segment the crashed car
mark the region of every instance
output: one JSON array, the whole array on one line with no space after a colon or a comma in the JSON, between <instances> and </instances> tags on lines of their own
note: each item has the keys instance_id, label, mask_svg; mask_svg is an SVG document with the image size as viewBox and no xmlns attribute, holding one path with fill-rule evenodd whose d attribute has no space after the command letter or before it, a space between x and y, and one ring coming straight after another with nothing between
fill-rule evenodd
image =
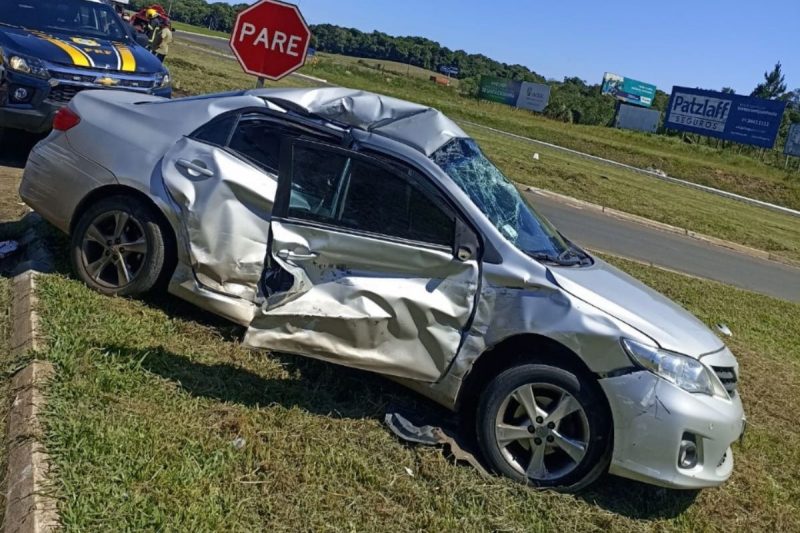
<instances>
[{"instance_id":1,"label":"crashed car","mask_svg":"<svg viewBox=\"0 0 800 533\"><path fill-rule=\"evenodd\" d=\"M744 412L737 390L738 362L719 338L680 306L570 242L545 220L460 127L435 109L366 92L340 88L265 89L169 100L125 92L91 91L79 94L55 119L55 131L32 150L19 191L26 203L70 236L74 271L88 286L108 295L138 295L166 281L170 293L246 327L245 345L312 357L385 375L473 420L482 455L495 472L535 486L574 491L587 486L605 472L667 487L691 489L719 485L732 474L732 445L744 431Z\"/></svg>"}]
</instances>

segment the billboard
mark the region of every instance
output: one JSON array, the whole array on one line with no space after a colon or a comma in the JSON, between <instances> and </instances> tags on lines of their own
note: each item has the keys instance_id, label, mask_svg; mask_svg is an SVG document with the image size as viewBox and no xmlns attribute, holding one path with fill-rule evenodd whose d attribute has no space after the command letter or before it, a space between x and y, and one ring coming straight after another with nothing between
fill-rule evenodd
<instances>
[{"instance_id":1,"label":"billboard","mask_svg":"<svg viewBox=\"0 0 800 533\"><path fill-rule=\"evenodd\" d=\"M541 112L548 105L550 93L550 87L545 84L518 81L488 76L481 76L478 98L507 105Z\"/></svg>"},{"instance_id":2,"label":"billboard","mask_svg":"<svg viewBox=\"0 0 800 533\"><path fill-rule=\"evenodd\" d=\"M800 123L795 123L790 126L785 146L784 152L785 154L800 157Z\"/></svg>"},{"instance_id":3,"label":"billboard","mask_svg":"<svg viewBox=\"0 0 800 533\"><path fill-rule=\"evenodd\" d=\"M519 90L521 83L517 81L488 76L481 76L479 91L479 98L489 101L510 105L514 105L519 96Z\"/></svg>"},{"instance_id":4,"label":"billboard","mask_svg":"<svg viewBox=\"0 0 800 533\"><path fill-rule=\"evenodd\" d=\"M606 72L604 75L601 89L601 93L611 95L620 100L627 103L648 107L652 106L656 93L656 86L629 78Z\"/></svg>"},{"instance_id":5,"label":"billboard","mask_svg":"<svg viewBox=\"0 0 800 533\"><path fill-rule=\"evenodd\" d=\"M618 111L615 126L620 128L653 133L657 132L661 117L660 111L653 109L649 109L625 104L621 104Z\"/></svg>"},{"instance_id":6,"label":"billboard","mask_svg":"<svg viewBox=\"0 0 800 533\"><path fill-rule=\"evenodd\" d=\"M550 92L550 86L546 84L527 82L522 82L518 98L516 103L516 107L527 109L538 112L543 112L549 102Z\"/></svg>"},{"instance_id":7,"label":"billboard","mask_svg":"<svg viewBox=\"0 0 800 533\"><path fill-rule=\"evenodd\" d=\"M439 72L448 76L458 76L460 72L459 68L454 66L440 66L439 68Z\"/></svg>"},{"instance_id":8,"label":"billboard","mask_svg":"<svg viewBox=\"0 0 800 533\"><path fill-rule=\"evenodd\" d=\"M773 148L786 104L782 102L713 91L674 86L669 102L664 125L668 128L768 148Z\"/></svg>"}]
</instances>

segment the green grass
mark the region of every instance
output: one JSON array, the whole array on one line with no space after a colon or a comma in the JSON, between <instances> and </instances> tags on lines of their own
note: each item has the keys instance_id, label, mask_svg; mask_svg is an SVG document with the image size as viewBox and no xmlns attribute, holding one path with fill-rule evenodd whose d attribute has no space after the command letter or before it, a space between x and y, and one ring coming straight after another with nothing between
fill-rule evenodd
<instances>
[{"instance_id":1,"label":"green grass","mask_svg":"<svg viewBox=\"0 0 800 533\"><path fill-rule=\"evenodd\" d=\"M234 61L220 56L207 54L202 51L179 44L174 44L175 51L167 58L165 63L168 67L173 78L173 87L177 96L244 89L255 88L256 79L242 71L241 67ZM301 79L291 77L277 82L265 81L265 87L287 87L308 86L312 84Z\"/></svg>"},{"instance_id":2,"label":"green grass","mask_svg":"<svg viewBox=\"0 0 800 533\"><path fill-rule=\"evenodd\" d=\"M177 32L185 31L183 32L191 32L216 37L228 39L230 38L230 34L223 32L209 29L204 27L192 25L180 22L174 21L171 23Z\"/></svg>"},{"instance_id":3,"label":"green grass","mask_svg":"<svg viewBox=\"0 0 800 533\"><path fill-rule=\"evenodd\" d=\"M566 153L497 134L475 127L465 126L466 130L477 138L488 153L510 177L522 183L534 185L669 224L772 252L777 255L800 261L800 222L797 218L660 181L623 169L572 156ZM303 72L324 78L341 85L379 91L403 98L452 107L452 100L458 98L453 90L403 76L377 72L356 62L339 63L337 59L321 59L316 65L304 68ZM235 61L205 54L195 49L176 44L176 52L167 59L179 94L190 94L254 87L254 78L243 73ZM269 86L312 86L313 82L291 77ZM461 99L465 109L470 106L479 110L489 105ZM533 116L526 112L512 112L521 120ZM535 151L542 156L538 163L531 159ZM464 114L456 109L449 109L453 115ZM508 113L501 105L496 108Z\"/></svg>"},{"instance_id":4,"label":"green grass","mask_svg":"<svg viewBox=\"0 0 800 533\"><path fill-rule=\"evenodd\" d=\"M683 304L708 323L723 321L735 332L729 343L742 364L741 392L751 424L746 443L737 449L734 477L721 488L703 491L694 501L692 494L666 491L611 477L581 496L536 492L499 478L485 479L469 467L453 464L439 449L408 446L396 440L381 421L389 402L426 403L400 388L378 377L300 358L247 351L238 344L239 331L168 297L144 302L104 297L61 275L48 276L40 282L41 317L49 348L42 354L57 365L57 377L48 393L47 446L56 466L60 508L67 530L292 531L610 530L614 531L793 530L800 525L800 435L791 414L800 410L799 306L713 283L689 278L622 261L616 263Z\"/></svg>"},{"instance_id":5,"label":"green grass","mask_svg":"<svg viewBox=\"0 0 800 533\"><path fill-rule=\"evenodd\" d=\"M317 61L332 61L338 64L348 66L366 67L380 72L420 79L427 83L433 83L429 81L431 76L442 76L442 74L427 69L399 62L366 58L362 58L332 54L322 53L317 53ZM458 79L451 78L450 85L453 87L458 87Z\"/></svg>"}]
</instances>

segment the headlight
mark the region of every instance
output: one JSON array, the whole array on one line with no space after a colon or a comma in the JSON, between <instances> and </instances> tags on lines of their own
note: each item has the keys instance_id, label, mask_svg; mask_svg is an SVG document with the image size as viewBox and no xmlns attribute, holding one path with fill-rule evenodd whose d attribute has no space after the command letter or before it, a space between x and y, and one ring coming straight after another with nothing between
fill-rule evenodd
<instances>
[{"instance_id":1,"label":"headlight","mask_svg":"<svg viewBox=\"0 0 800 533\"><path fill-rule=\"evenodd\" d=\"M727 396L721 385L717 386L718 380L713 376L708 368L699 361L690 357L662 350L656 347L644 344L628 339L622 339L622 344L626 351L635 363L642 367L675 384L688 392L714 395Z\"/></svg>"},{"instance_id":2,"label":"headlight","mask_svg":"<svg viewBox=\"0 0 800 533\"><path fill-rule=\"evenodd\" d=\"M156 74L155 83L156 88L161 88L169 86L171 82L170 76L168 72L160 73Z\"/></svg>"},{"instance_id":3,"label":"headlight","mask_svg":"<svg viewBox=\"0 0 800 533\"><path fill-rule=\"evenodd\" d=\"M34 58L28 58L16 55L12 55L8 57L7 63L10 69L25 74L45 79L48 79L50 76L49 72L42 61Z\"/></svg>"}]
</instances>

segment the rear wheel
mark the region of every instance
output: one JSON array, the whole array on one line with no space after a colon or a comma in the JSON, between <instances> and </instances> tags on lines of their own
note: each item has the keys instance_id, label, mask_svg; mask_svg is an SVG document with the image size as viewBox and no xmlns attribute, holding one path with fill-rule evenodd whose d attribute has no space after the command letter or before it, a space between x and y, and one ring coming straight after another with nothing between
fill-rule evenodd
<instances>
[{"instance_id":1,"label":"rear wheel","mask_svg":"<svg viewBox=\"0 0 800 533\"><path fill-rule=\"evenodd\" d=\"M81 215L72 234L72 264L77 275L90 287L104 294L115 295L137 295L146 292L155 286L165 266L165 232L159 223L159 218L152 208L136 198L125 196L113 196L101 200L91 206Z\"/></svg>"},{"instance_id":2,"label":"rear wheel","mask_svg":"<svg viewBox=\"0 0 800 533\"><path fill-rule=\"evenodd\" d=\"M480 447L487 461L495 472L524 483L540 487L572 492L580 490L595 481L607 468L610 451L610 418L598 388L591 378L549 365L531 364L511 368L498 375L486 386L480 400L477 415L477 434Z\"/></svg>"}]
</instances>

